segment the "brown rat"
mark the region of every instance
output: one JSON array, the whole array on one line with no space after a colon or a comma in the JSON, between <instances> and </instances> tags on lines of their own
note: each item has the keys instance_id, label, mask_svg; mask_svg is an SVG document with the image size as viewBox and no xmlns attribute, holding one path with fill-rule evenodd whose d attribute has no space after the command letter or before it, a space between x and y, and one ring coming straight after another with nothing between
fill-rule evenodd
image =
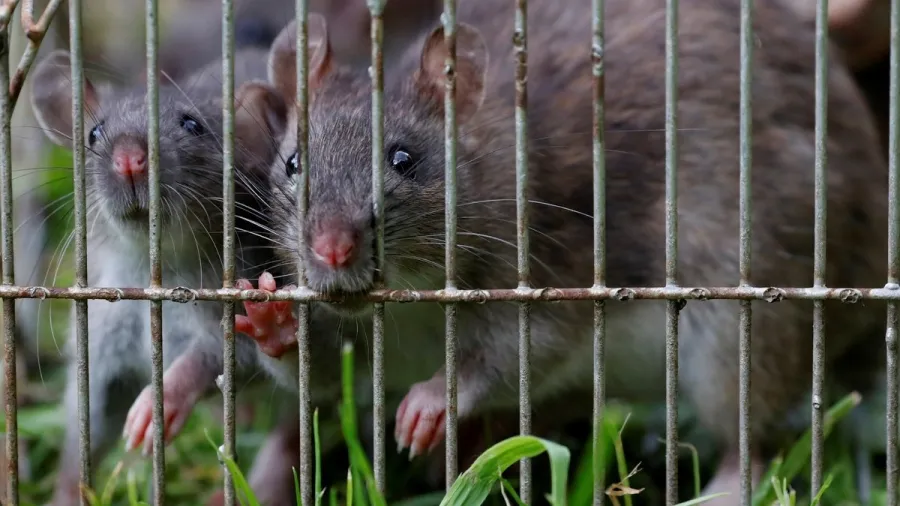
<instances>
[{"instance_id":1,"label":"brown rat","mask_svg":"<svg viewBox=\"0 0 900 506\"><path fill-rule=\"evenodd\" d=\"M161 228L162 286L217 288L222 287L222 118L221 81L211 66L180 83L163 82L159 89ZM146 93L143 87L119 88L94 84L88 79L84 87L89 286L134 287L149 286L148 206ZM148 301L88 302L89 337L91 456L96 462L111 445L124 425L129 448L142 444L148 452L152 438L152 393L150 387L150 314ZM213 389L216 377L223 372L222 304L196 301L188 303L163 302L164 398L166 443L179 431L196 401ZM260 238L265 227L256 196L276 151L275 144L284 127L285 111L280 101L264 110L252 108L262 102L248 97L267 87L263 82L244 86L236 99L235 125L236 273L247 273L271 262L267 243ZM71 148L71 74L69 54L59 50L47 56L34 70L32 104L39 122L51 141ZM76 504L78 496L78 425L70 424L67 429L53 505ZM240 84L265 75L265 52L248 50L238 54L238 60L262 61L262 67L236 64L235 81ZM257 370L256 351L253 342L241 336L236 345L238 375L245 379ZM76 366L72 361L64 401L70 417L76 417ZM68 341L69 353L74 353L74 335Z\"/></svg>"},{"instance_id":2,"label":"brown rat","mask_svg":"<svg viewBox=\"0 0 900 506\"><path fill-rule=\"evenodd\" d=\"M532 287L588 286L593 275L591 18L590 1L529 1L529 30L528 151ZM350 296L370 290L374 279L369 76L338 63L332 58L325 21L310 17L310 195L307 219L298 230L294 190L298 174L295 128L288 128L271 177L277 235L293 245L302 232L310 249L279 251L287 261L305 261L310 289ZM679 8L679 284L683 286L735 286L739 278L739 1L695 0ZM756 2L753 97L753 261L751 282L756 286L812 286L814 195L814 25L778 0ZM608 286L648 287L665 285L665 6L652 0L606 3L607 46L604 54L606 121ZM513 4L499 0L459 3L457 12L458 224L457 275L459 288L511 288L516 286ZM385 71L385 274L390 288L441 289L444 283L444 38L439 27ZM829 68L827 285L832 286L881 286L886 259L886 168L870 114L845 68L834 61ZM738 303L720 300L688 303L680 318L679 387L725 455L707 491L738 491ZM435 302L388 306L385 383L390 390L413 386L398 410L395 437L415 455L436 446L443 436L445 399L443 310ZM812 303L806 300L753 305L751 391L754 477L758 480L767 443L774 440L784 417L810 391ZM487 411L517 408L518 314L516 304L490 303L458 305L458 413L461 419ZM665 393L665 302L607 302L606 384L608 397L661 402ZM592 304L584 301L532 305L532 397L535 408L573 389L590 388L592 377ZM856 346L873 345L883 352L884 305L872 300L859 308L826 301L828 337L826 356L829 369ZM288 26L272 47L270 81L285 98L296 94L293 27ZM274 352L288 345L292 321L281 329L250 311L238 324ZM367 303L328 306L364 319ZM426 363L438 370L430 380L416 369Z\"/></svg>"},{"instance_id":3,"label":"brown rat","mask_svg":"<svg viewBox=\"0 0 900 506\"><path fill-rule=\"evenodd\" d=\"M221 55L222 5L221 0L192 0L179 7L177 15L170 23L161 42L160 53L160 68L171 76L182 76L199 66ZM337 59L347 63L364 66L369 64L370 50L369 12L366 0L310 0L309 10L324 16L330 25L343 27L332 39ZM295 0L234 0L234 34L236 47L252 46L269 47L283 28L296 17ZM385 55L389 57L406 47L417 34L436 20L440 12L441 2L434 0L390 0L385 3L383 18L385 27L384 33Z\"/></svg>"},{"instance_id":4,"label":"brown rat","mask_svg":"<svg viewBox=\"0 0 900 506\"><path fill-rule=\"evenodd\" d=\"M891 4L890 0L829 0L827 10L829 34L844 61L854 71L863 69L875 63L889 53L890 37L890 14ZM810 19L814 19L816 14L816 0L789 0L799 12Z\"/></svg>"}]
</instances>

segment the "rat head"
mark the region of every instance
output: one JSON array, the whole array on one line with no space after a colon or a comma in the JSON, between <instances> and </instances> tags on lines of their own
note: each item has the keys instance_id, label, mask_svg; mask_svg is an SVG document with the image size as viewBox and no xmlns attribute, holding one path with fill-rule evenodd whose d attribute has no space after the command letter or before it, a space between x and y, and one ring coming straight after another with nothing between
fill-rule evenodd
<instances>
[{"instance_id":1,"label":"rat head","mask_svg":"<svg viewBox=\"0 0 900 506\"><path fill-rule=\"evenodd\" d=\"M299 224L295 213L298 184L301 170L295 128L289 127L269 178L277 203L272 210L283 213L275 218L283 254L292 261L304 261L310 288L349 296L371 290L375 276L375 223L372 194L371 91L369 76L333 62L325 21L321 16L310 15L308 22L309 80L309 204L305 222ZM412 279L434 281L443 279L444 179L444 69L447 52L442 29L437 28L394 69L386 70L384 144L376 151L385 164L384 201L386 280L403 283ZM487 57L486 45L475 27L459 24L457 34L457 116L459 126L470 121L483 102ZM292 23L282 31L270 51L269 80L285 100L293 100L296 92L296 26ZM459 157L471 154L473 145L460 141ZM305 248L298 252L298 234L304 234ZM291 113L289 124L296 125L296 115Z\"/></svg>"},{"instance_id":2,"label":"rat head","mask_svg":"<svg viewBox=\"0 0 900 506\"><path fill-rule=\"evenodd\" d=\"M84 85L84 140L72 140L72 80L69 53L56 50L37 66L33 79L32 107L43 130L52 141L70 149L74 142L84 142L86 150L86 186L90 213L98 212L120 232L142 237L147 235L150 194L148 148L148 125L144 87L121 88L99 87L86 79ZM159 169L161 202L160 211L161 224L167 232L163 237L179 241L173 235L187 233L193 240L221 229L222 171L222 108L220 96L210 85L199 84L188 86L162 85L159 94ZM260 83L249 83L236 98L235 137L236 195L247 194L262 183L260 177L275 154L275 145L286 123L286 106ZM252 107L263 104L267 107L261 111Z\"/></svg>"}]
</instances>

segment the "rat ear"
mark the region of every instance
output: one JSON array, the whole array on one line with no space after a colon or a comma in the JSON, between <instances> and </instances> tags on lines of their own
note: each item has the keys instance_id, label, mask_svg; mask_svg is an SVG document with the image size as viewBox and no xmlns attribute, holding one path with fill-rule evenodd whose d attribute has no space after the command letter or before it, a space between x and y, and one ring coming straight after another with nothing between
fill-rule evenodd
<instances>
[{"instance_id":1,"label":"rat ear","mask_svg":"<svg viewBox=\"0 0 900 506\"><path fill-rule=\"evenodd\" d=\"M486 76L489 56L486 44L478 28L461 22L457 26L456 47L457 51L456 66L456 108L458 121L463 124L478 110L484 101ZM420 62L420 68L414 77L417 90L429 100L435 101L442 106L445 89L446 78L444 73L448 51L444 36L444 30L442 25L431 32L424 44Z\"/></svg>"},{"instance_id":2,"label":"rat ear","mask_svg":"<svg viewBox=\"0 0 900 506\"><path fill-rule=\"evenodd\" d=\"M271 47L268 62L268 78L285 100L292 104L295 100L297 72L296 57L297 39L296 35L297 25L295 20L283 28ZM312 97L332 68L332 50L325 19L322 15L315 13L310 13L307 20L308 28L308 89L310 97Z\"/></svg>"},{"instance_id":3,"label":"rat ear","mask_svg":"<svg viewBox=\"0 0 900 506\"><path fill-rule=\"evenodd\" d=\"M287 104L275 89L266 83L254 81L242 84L235 94L235 137L240 140L242 153L255 158L247 165L254 166L267 166L276 153L279 144L287 128L288 120L288 111Z\"/></svg>"},{"instance_id":4,"label":"rat ear","mask_svg":"<svg viewBox=\"0 0 900 506\"><path fill-rule=\"evenodd\" d=\"M37 66L31 79L32 85L31 103L37 121L50 140L59 145L68 148L72 148L72 106L73 100L70 55L66 50L56 50L50 54ZM99 110L98 96L95 87L85 78L83 92L85 120L93 112Z\"/></svg>"}]
</instances>

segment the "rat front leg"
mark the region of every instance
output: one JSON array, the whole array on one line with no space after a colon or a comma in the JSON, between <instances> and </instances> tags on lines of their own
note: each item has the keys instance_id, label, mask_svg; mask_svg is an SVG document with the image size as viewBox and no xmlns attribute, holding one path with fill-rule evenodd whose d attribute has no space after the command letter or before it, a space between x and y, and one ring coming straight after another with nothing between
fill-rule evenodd
<instances>
[{"instance_id":1,"label":"rat front leg","mask_svg":"<svg viewBox=\"0 0 900 506\"><path fill-rule=\"evenodd\" d=\"M163 378L164 444L170 443L183 427L196 403L215 383L215 377L221 372L203 359L205 355L194 349L189 349L175 360L165 372ZM152 386L148 384L134 403L128 413L123 434L126 439L126 450L130 451L143 444L143 454L152 453L153 427L153 395Z\"/></svg>"},{"instance_id":2,"label":"rat front leg","mask_svg":"<svg viewBox=\"0 0 900 506\"><path fill-rule=\"evenodd\" d=\"M409 459L430 452L444 440L446 431L447 381L445 368L443 367L430 379L413 385L399 406L396 414L395 431L395 438L398 444L398 452L409 447ZM483 400L491 381L477 354L460 348L457 369L457 418L465 418L472 413L477 403Z\"/></svg>"},{"instance_id":3,"label":"rat front leg","mask_svg":"<svg viewBox=\"0 0 900 506\"><path fill-rule=\"evenodd\" d=\"M291 311L292 302L286 301L260 302L245 301L244 305L247 315L235 315L235 330L248 336L255 340L263 352L272 357L277 358L296 345L296 332L298 324ZM278 289L274 278L269 272L264 272L259 279L259 290L272 292ZM245 279L237 280L236 287L242 290L254 289L252 283ZM293 289L294 285L287 285L285 289Z\"/></svg>"}]
</instances>

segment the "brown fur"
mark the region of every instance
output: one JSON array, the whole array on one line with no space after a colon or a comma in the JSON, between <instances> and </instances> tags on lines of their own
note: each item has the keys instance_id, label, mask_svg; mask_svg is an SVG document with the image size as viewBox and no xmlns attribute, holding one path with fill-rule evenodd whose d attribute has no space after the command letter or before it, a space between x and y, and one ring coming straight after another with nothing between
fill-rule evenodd
<instances>
[{"instance_id":1,"label":"brown fur","mask_svg":"<svg viewBox=\"0 0 900 506\"><path fill-rule=\"evenodd\" d=\"M529 180L532 286L587 286L592 280L592 189L590 31L589 1L567 3L537 0L529 2ZM735 286L738 280L739 12L738 1L691 0L680 5L678 94L679 284L683 286ZM757 286L811 286L813 282L814 27L777 0L756 1L753 71L752 283ZM608 285L612 286L662 286L665 281L665 53L663 5L653 0L607 1L607 46L605 51ZM459 3L459 20L479 28L459 30L459 45L476 51L459 51L457 103L477 102L477 112L459 117L458 170L459 231L457 259L458 286L465 288L507 288L517 286L515 247L512 4L495 0ZM292 246L298 233L310 234L324 220L343 219L365 235L358 264L342 271L324 270L307 251L283 250L286 260L306 259L310 288L351 293L370 289L373 279L369 76L338 65L321 82L311 84L310 139L310 208L303 231L296 230L292 184L280 163L273 170L276 221ZM415 78L444 55L432 45L419 43L385 71L385 148L400 142L418 161L414 180L402 177L385 162L385 246L388 282L402 288L414 273L418 289L443 286L444 180L442 101L416 84ZM833 61L829 71L827 271L827 286L882 286L886 259L886 168L870 114L844 67ZM690 302L682 312L679 354L679 388L726 451L736 452L738 400L738 304L732 301ZM810 390L812 302L793 301L753 304L751 394L754 454L774 438L787 412ZM459 306L459 415L464 418L489 409L514 409L517 399L517 310L513 303ZM569 302L532 306L532 393L536 407L573 387L590 386L591 303ZM609 302L608 307L607 384L610 397L660 399L665 387L662 378L663 302ZM883 305L873 301L851 307L828 301L826 358L829 371L855 346L874 345L873 360L883 355ZM398 355L409 362L394 362L388 349L387 387L403 388L405 366L442 360L443 324L433 325L437 332L418 333L413 313L431 311L428 304L415 304L412 310L395 309L398 327L417 337L404 340ZM270 78L279 90L293 80L292 68L276 68ZM287 161L297 147L290 127L280 153ZM480 68L487 68L484 102L478 100ZM483 37L489 56L478 54L477 37ZM273 53L290 49L276 44Z\"/></svg>"}]
</instances>

